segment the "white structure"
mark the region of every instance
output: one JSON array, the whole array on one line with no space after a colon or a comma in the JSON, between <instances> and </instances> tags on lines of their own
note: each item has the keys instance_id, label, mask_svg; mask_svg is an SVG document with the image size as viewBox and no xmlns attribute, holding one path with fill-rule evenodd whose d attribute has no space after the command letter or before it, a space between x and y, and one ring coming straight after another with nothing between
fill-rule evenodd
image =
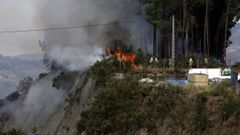
<instances>
[{"instance_id":1,"label":"white structure","mask_svg":"<svg viewBox=\"0 0 240 135\"><path fill-rule=\"evenodd\" d=\"M153 79L148 78L144 78L140 80L139 81L139 82L144 83L153 83L154 82Z\"/></svg>"},{"instance_id":2,"label":"white structure","mask_svg":"<svg viewBox=\"0 0 240 135\"><path fill-rule=\"evenodd\" d=\"M190 69L188 73L189 74L206 74L208 75L208 79L212 80L223 79L231 79L231 76L222 76L222 69L220 68L201 68L203 69L199 68L195 68L197 69ZM238 80L240 80L240 75L238 75Z\"/></svg>"}]
</instances>

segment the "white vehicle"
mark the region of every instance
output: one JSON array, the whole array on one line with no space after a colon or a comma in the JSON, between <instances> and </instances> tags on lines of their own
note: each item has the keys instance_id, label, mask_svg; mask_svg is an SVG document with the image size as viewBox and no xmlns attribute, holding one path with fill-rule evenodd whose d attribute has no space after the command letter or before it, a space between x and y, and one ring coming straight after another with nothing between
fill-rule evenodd
<instances>
[{"instance_id":1,"label":"white vehicle","mask_svg":"<svg viewBox=\"0 0 240 135\"><path fill-rule=\"evenodd\" d=\"M220 68L192 68L194 69L190 69L188 73L189 74L204 74L208 75L208 79L211 80L220 80L227 79L231 79L231 69L227 68L229 69L225 69L223 70ZM238 80L240 80L240 75L238 75Z\"/></svg>"}]
</instances>

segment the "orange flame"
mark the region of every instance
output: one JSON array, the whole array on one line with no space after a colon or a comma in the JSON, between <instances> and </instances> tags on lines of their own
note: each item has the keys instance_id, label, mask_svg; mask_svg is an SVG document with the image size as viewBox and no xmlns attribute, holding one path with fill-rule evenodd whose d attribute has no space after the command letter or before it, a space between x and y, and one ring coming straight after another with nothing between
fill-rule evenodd
<instances>
[{"instance_id":1,"label":"orange flame","mask_svg":"<svg viewBox=\"0 0 240 135\"><path fill-rule=\"evenodd\" d=\"M136 63L135 65L136 55L132 52L127 54L123 52L120 48L118 48L115 53L117 57L117 60L123 60L125 62L130 62L131 63L131 67L132 69L136 69L137 67Z\"/></svg>"},{"instance_id":2,"label":"orange flame","mask_svg":"<svg viewBox=\"0 0 240 135\"><path fill-rule=\"evenodd\" d=\"M118 60L121 60L122 54L123 54L121 50L118 48L116 51L116 55Z\"/></svg>"},{"instance_id":3,"label":"orange flame","mask_svg":"<svg viewBox=\"0 0 240 135\"><path fill-rule=\"evenodd\" d=\"M129 58L130 63L131 61L131 67L132 69L136 69L137 67L137 65L135 63L136 56L132 51L128 56Z\"/></svg>"}]
</instances>

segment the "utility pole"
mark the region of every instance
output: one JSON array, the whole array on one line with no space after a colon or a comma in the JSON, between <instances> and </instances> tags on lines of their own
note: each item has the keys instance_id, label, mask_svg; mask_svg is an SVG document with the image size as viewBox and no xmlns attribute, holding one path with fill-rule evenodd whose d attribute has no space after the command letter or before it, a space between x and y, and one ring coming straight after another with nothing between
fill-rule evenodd
<instances>
[{"instance_id":1,"label":"utility pole","mask_svg":"<svg viewBox=\"0 0 240 135\"><path fill-rule=\"evenodd\" d=\"M172 67L174 70L175 66L175 17L173 14L172 19Z\"/></svg>"},{"instance_id":2,"label":"utility pole","mask_svg":"<svg viewBox=\"0 0 240 135\"><path fill-rule=\"evenodd\" d=\"M225 66L227 62L226 54L228 42L227 41L227 37L228 25L229 11L229 6L230 0L227 0L227 10L226 17L225 28L224 43L224 62Z\"/></svg>"},{"instance_id":3,"label":"utility pole","mask_svg":"<svg viewBox=\"0 0 240 135\"><path fill-rule=\"evenodd\" d=\"M189 26L188 21L187 6L186 0L183 0L183 33L185 33L184 37L185 35L185 41L184 50L185 50L184 53L186 59L188 56L188 26L189 28L188 24Z\"/></svg>"}]
</instances>

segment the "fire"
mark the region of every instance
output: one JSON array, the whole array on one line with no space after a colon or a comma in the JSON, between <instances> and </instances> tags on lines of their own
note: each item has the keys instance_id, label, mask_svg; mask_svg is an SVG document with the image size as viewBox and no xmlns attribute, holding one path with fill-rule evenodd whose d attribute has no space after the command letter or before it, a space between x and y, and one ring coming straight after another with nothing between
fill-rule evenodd
<instances>
[{"instance_id":1,"label":"fire","mask_svg":"<svg viewBox=\"0 0 240 135\"><path fill-rule=\"evenodd\" d=\"M132 51L128 56L128 58L131 63L131 67L132 69L136 69L137 67L136 63L135 65L136 56Z\"/></svg>"},{"instance_id":2,"label":"fire","mask_svg":"<svg viewBox=\"0 0 240 135\"><path fill-rule=\"evenodd\" d=\"M136 63L135 65L136 56L134 52L127 53L123 52L120 48L117 48L115 52L115 54L117 58L117 60L121 61L121 60L125 62L130 62L131 63L131 67L132 69L136 69L137 67ZM108 50L109 55L110 54L111 54L109 50L113 50L110 48Z\"/></svg>"},{"instance_id":3,"label":"fire","mask_svg":"<svg viewBox=\"0 0 240 135\"><path fill-rule=\"evenodd\" d=\"M121 49L117 48L119 49L117 49L115 54L116 54L118 60L121 60L122 58L123 53L122 53Z\"/></svg>"}]
</instances>

